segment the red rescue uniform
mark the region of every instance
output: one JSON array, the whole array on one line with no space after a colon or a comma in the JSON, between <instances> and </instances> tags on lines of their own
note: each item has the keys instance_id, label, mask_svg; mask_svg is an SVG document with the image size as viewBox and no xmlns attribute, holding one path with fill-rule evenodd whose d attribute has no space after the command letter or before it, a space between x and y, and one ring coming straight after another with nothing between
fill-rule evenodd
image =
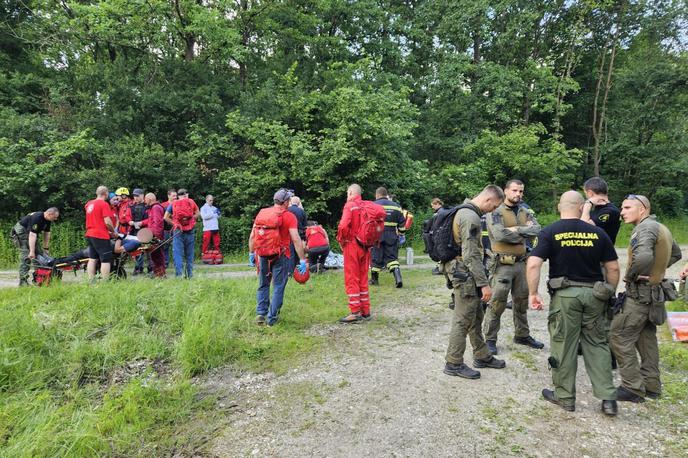
<instances>
[{"instance_id":1,"label":"red rescue uniform","mask_svg":"<svg viewBox=\"0 0 688 458\"><path fill-rule=\"evenodd\" d=\"M361 196L354 196L344 205L342 217L338 226L337 238L343 250L344 263L345 290L348 297L349 307L352 314L360 313L364 315L370 315L370 300L368 286L368 271L370 263L370 250L362 246L356 241L355 236L359 229L361 222L360 208Z\"/></svg>"}]
</instances>

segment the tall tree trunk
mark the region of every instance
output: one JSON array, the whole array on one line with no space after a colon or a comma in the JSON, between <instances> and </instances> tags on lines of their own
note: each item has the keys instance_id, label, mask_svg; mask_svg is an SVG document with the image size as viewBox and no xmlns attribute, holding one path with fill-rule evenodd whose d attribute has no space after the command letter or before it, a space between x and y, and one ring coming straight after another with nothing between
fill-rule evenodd
<instances>
[{"instance_id":1,"label":"tall tree trunk","mask_svg":"<svg viewBox=\"0 0 688 458\"><path fill-rule=\"evenodd\" d=\"M593 172L594 176L599 176L600 172L601 154L600 147L603 130L606 130L606 114L609 94L611 89L615 58L622 26L622 19L625 7L625 4L621 4L617 13L616 28L612 37L610 45L605 45L599 70L593 109L593 121L592 132L594 141L593 148ZM606 73L605 70L605 65L607 50L611 45L611 51L608 63L606 65ZM604 83L601 106L599 100L600 92Z\"/></svg>"}]
</instances>

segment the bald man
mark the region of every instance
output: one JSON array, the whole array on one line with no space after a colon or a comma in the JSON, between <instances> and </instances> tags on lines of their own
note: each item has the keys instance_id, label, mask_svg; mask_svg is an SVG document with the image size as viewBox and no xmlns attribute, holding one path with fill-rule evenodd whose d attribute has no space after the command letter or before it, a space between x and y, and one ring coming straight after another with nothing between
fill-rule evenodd
<instances>
[{"instance_id":1,"label":"bald man","mask_svg":"<svg viewBox=\"0 0 688 458\"><path fill-rule=\"evenodd\" d=\"M651 203L645 196L631 194L623 201L621 215L624 222L635 226L631 236L628 251L628 264L624 279L626 287L625 298L622 308L613 318L610 333L610 345L617 359L621 383L617 391L618 400L643 403L645 397L656 399L661 396L658 344L656 336L656 325L662 324L666 316L662 283L667 268L681 259L681 252L670 231L651 216ZM640 354L641 364L638 363L637 353Z\"/></svg>"},{"instance_id":2,"label":"bald man","mask_svg":"<svg viewBox=\"0 0 688 458\"><path fill-rule=\"evenodd\" d=\"M370 249L363 247L355 238L361 224L360 210L362 189L358 184L351 184L347 190L347 201L343 209L341 219L338 226L337 239L343 249L344 263L344 280L350 313L338 321L348 324L370 319L370 301L368 285L368 270L370 263Z\"/></svg>"},{"instance_id":3,"label":"bald man","mask_svg":"<svg viewBox=\"0 0 688 458\"><path fill-rule=\"evenodd\" d=\"M532 252L527 264L527 277L530 307L535 310L543 310L543 301L538 292L542 263L549 259L549 275L548 288L552 297L549 309L548 324L550 336L550 356L548 360L552 373L553 390L543 389L542 394L544 398L568 411L575 411L577 359L578 341L581 343L586 370L592 384L594 396L602 400L601 408L604 414L612 416L617 414L617 396L612 377L611 356L605 332L607 302L615 293L619 278L618 257L611 240L604 230L580 220L584 201L583 197L576 191L568 191L562 195L559 204L560 220L544 228L538 236L538 244ZM603 266L606 272L606 281L602 270Z\"/></svg>"}]
</instances>

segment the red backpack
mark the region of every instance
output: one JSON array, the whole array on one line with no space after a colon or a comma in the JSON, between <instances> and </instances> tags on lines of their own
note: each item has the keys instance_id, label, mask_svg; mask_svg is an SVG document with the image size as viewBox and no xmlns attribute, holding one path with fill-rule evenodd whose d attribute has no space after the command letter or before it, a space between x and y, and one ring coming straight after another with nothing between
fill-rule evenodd
<instances>
[{"instance_id":1,"label":"red backpack","mask_svg":"<svg viewBox=\"0 0 688 458\"><path fill-rule=\"evenodd\" d=\"M360 212L360 224L356 236L357 241L363 246L367 248L378 244L381 237L384 231L384 224L386 216L386 211L382 206L371 201L362 200L359 204Z\"/></svg>"},{"instance_id":2,"label":"red backpack","mask_svg":"<svg viewBox=\"0 0 688 458\"><path fill-rule=\"evenodd\" d=\"M187 231L191 229L195 226L194 212L194 205L190 199L186 198L186 199L177 200L172 202L172 210L173 220L179 223L180 228L184 231Z\"/></svg>"},{"instance_id":3,"label":"red backpack","mask_svg":"<svg viewBox=\"0 0 688 458\"><path fill-rule=\"evenodd\" d=\"M281 207L273 207L261 209L256 217L253 227L254 229L254 242L253 246L256 254L261 257L272 258L282 254L282 245L281 241L280 228L282 224L282 215L286 210Z\"/></svg>"}]
</instances>

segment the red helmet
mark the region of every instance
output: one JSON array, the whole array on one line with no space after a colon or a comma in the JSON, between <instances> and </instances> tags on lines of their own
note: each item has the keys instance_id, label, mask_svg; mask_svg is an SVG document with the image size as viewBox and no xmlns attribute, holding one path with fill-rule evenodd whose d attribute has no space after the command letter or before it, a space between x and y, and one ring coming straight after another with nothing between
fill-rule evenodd
<instances>
[{"instance_id":1,"label":"red helmet","mask_svg":"<svg viewBox=\"0 0 688 458\"><path fill-rule=\"evenodd\" d=\"M293 275L294 280L299 283L304 284L309 280L310 276L310 270L308 265L307 264L306 272L303 274L300 273L297 268L294 270Z\"/></svg>"}]
</instances>

